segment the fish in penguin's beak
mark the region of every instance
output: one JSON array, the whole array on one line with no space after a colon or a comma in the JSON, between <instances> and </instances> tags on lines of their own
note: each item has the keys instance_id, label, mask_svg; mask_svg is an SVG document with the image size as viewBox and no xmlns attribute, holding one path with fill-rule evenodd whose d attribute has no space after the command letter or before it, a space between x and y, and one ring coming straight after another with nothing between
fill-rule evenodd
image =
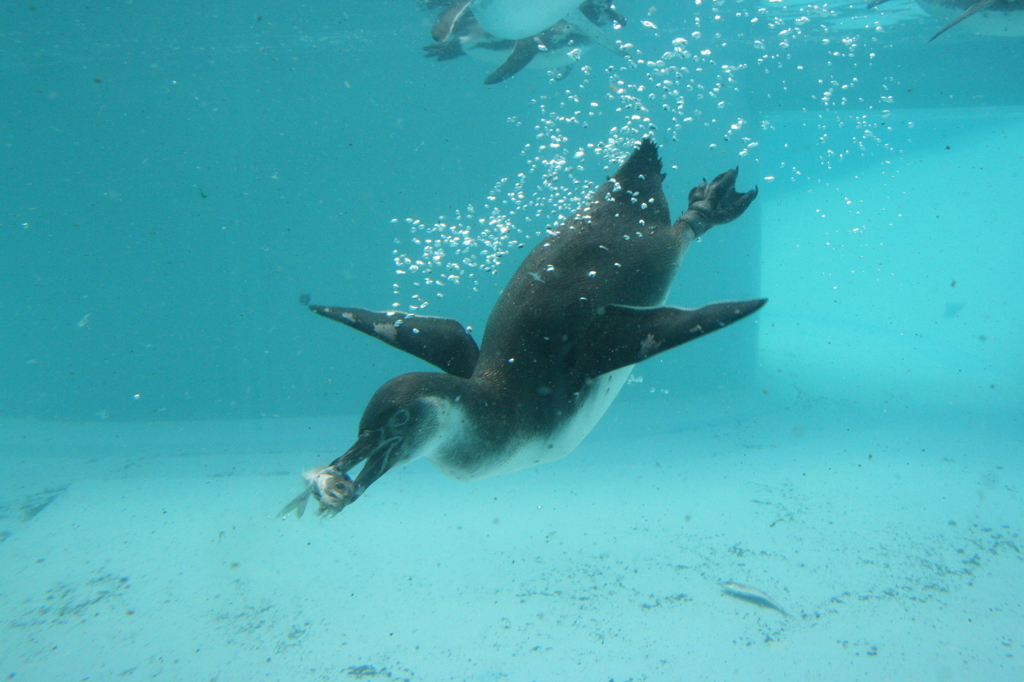
<instances>
[{"instance_id":1,"label":"fish in penguin's beak","mask_svg":"<svg viewBox=\"0 0 1024 682\"><path fill-rule=\"evenodd\" d=\"M318 515L333 516L357 499L372 483L389 470L394 463L391 456L403 439L399 436L385 437L383 430L368 430L361 432L356 442L349 450L326 467L305 472L303 476L310 486L282 510L279 515L282 519L294 511L299 519L303 514L310 495L319 501ZM348 475L348 471L365 461L362 468L354 480Z\"/></svg>"}]
</instances>

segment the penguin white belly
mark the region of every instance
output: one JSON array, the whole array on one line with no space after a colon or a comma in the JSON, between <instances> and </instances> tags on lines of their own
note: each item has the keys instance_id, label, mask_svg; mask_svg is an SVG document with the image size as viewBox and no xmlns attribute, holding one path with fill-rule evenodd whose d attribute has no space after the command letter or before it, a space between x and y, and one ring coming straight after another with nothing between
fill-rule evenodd
<instances>
[{"instance_id":1,"label":"penguin white belly","mask_svg":"<svg viewBox=\"0 0 1024 682\"><path fill-rule=\"evenodd\" d=\"M434 463L447 475L462 480L477 480L493 476L511 473L539 464L557 460L569 454L577 447L603 416L628 379L634 366L630 365L603 375L594 380L595 384L585 401L571 418L546 439L525 439L512 446L505 453L490 453L476 461L474 471L469 471L460 467L453 467L441 459L434 459Z\"/></svg>"},{"instance_id":2,"label":"penguin white belly","mask_svg":"<svg viewBox=\"0 0 1024 682\"><path fill-rule=\"evenodd\" d=\"M473 14L482 27L490 34L499 38L516 40L534 36L548 29L568 14L580 4L577 0L476 0L472 6Z\"/></svg>"}]
</instances>

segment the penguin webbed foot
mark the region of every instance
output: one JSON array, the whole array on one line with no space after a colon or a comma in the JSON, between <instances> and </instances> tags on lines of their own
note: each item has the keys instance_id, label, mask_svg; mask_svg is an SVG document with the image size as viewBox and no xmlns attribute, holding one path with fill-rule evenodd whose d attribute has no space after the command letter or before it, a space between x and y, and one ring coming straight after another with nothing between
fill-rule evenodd
<instances>
[{"instance_id":1,"label":"penguin webbed foot","mask_svg":"<svg viewBox=\"0 0 1024 682\"><path fill-rule=\"evenodd\" d=\"M466 55L458 41L452 41L432 44L423 47L424 57L437 60L439 62L448 61Z\"/></svg>"},{"instance_id":2,"label":"penguin webbed foot","mask_svg":"<svg viewBox=\"0 0 1024 682\"><path fill-rule=\"evenodd\" d=\"M759 193L757 187L744 193L740 193L735 190L735 183L738 176L738 167L719 174L709 183L704 181L689 192L689 209L678 219L688 223L698 237L713 227L730 222L742 215Z\"/></svg>"}]
</instances>

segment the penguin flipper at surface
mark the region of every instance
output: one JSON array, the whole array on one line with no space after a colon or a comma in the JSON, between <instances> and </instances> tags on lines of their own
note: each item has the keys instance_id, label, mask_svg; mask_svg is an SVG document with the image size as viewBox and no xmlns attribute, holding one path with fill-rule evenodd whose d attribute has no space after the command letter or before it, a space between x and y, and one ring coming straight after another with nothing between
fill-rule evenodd
<instances>
[{"instance_id":1,"label":"penguin flipper at surface","mask_svg":"<svg viewBox=\"0 0 1024 682\"><path fill-rule=\"evenodd\" d=\"M516 40L511 52L505 61L484 80L484 84L491 85L503 82L517 73L527 66L540 51L537 41L532 37Z\"/></svg>"},{"instance_id":2,"label":"penguin flipper at surface","mask_svg":"<svg viewBox=\"0 0 1024 682\"><path fill-rule=\"evenodd\" d=\"M995 4L999 0L979 0L956 18L947 24L930 38L928 42L931 42L950 29L974 14L986 10Z\"/></svg>"},{"instance_id":3,"label":"penguin flipper at surface","mask_svg":"<svg viewBox=\"0 0 1024 682\"><path fill-rule=\"evenodd\" d=\"M451 318L415 315L396 311L379 312L350 307L330 307L311 305L310 309L320 315L335 320L428 362L447 373L467 379L473 374L479 353L476 342L462 324Z\"/></svg>"}]
</instances>

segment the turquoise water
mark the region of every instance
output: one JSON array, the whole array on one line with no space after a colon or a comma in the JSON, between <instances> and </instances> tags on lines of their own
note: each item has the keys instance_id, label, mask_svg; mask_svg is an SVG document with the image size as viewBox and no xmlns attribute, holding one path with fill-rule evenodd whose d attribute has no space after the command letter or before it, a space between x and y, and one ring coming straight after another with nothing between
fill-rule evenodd
<instances>
[{"instance_id":1,"label":"turquoise water","mask_svg":"<svg viewBox=\"0 0 1024 682\"><path fill-rule=\"evenodd\" d=\"M5 4L0 10L0 464L1 673L13 679L606 679L1021 679L1021 578L1024 303L1019 298L1024 121L1024 37L977 35L973 17L928 43L944 22L911 3L866 8L733 3L670 6L617 2L629 24L608 34L629 44L626 57L592 46L564 79L530 67L497 86L481 83L494 66L469 56L441 63L422 58L436 10L397 1L266 6L208 3ZM743 219L710 232L687 254L669 302L684 306L763 295L770 301L755 317L642 364L594 433L567 459L469 485L451 480L423 461L392 471L336 519L277 520L276 511L302 490L298 472L328 463L354 442L358 414L381 382L426 365L310 312L299 302L424 311L461 320L479 340L493 301L539 234L573 211L645 133L660 143L671 210L684 211L688 188L732 166L761 194ZM789 615L723 594L719 582L741 582L771 595Z\"/></svg>"}]
</instances>

